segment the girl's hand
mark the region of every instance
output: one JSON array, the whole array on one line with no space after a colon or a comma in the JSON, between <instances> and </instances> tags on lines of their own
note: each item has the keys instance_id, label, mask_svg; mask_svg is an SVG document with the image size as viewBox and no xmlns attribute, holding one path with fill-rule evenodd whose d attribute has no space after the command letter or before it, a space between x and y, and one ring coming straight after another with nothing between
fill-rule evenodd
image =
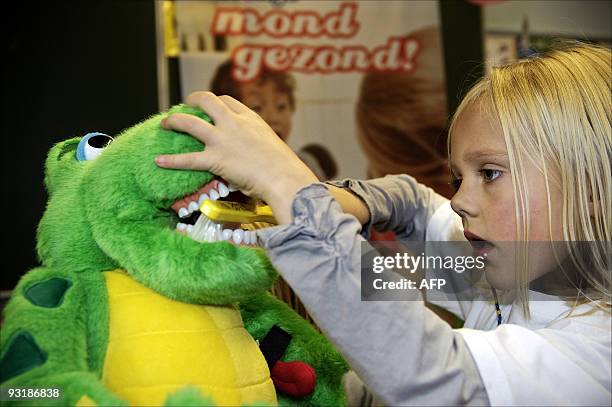
<instances>
[{"instance_id":1,"label":"girl's hand","mask_svg":"<svg viewBox=\"0 0 612 407\"><path fill-rule=\"evenodd\" d=\"M279 224L291 222L291 204L296 193L301 188L319 180L309 169L257 114L241 103L230 96L216 96L210 92L195 92L188 96L187 103L199 107L214 120L214 126L193 115L176 113L169 116L162 121L162 127L187 133L201 141L206 145L205 151L185 154L165 155L156 157L156 164L165 168L208 170L234 185L247 195L259 197L271 206Z\"/></svg>"}]
</instances>

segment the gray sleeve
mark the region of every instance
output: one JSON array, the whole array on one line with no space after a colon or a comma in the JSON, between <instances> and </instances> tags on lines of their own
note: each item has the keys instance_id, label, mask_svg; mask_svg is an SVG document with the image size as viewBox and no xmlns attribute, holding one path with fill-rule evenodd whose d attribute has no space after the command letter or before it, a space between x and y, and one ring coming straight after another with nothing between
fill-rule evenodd
<instances>
[{"instance_id":1,"label":"gray sleeve","mask_svg":"<svg viewBox=\"0 0 612 407\"><path fill-rule=\"evenodd\" d=\"M293 219L292 224L257 230L258 235L272 262L301 299L320 328L342 353L349 363L378 399L386 405L487 405L488 398L473 359L462 337L425 307L418 291L411 301L361 301L360 257L362 244L367 244L360 234L361 226L355 217L343 213L325 186L314 184L299 191L293 203ZM404 208L402 218L408 221L419 216L421 198L414 188L412 193L406 193L407 202L395 206Z\"/></svg>"},{"instance_id":2,"label":"gray sleeve","mask_svg":"<svg viewBox=\"0 0 612 407\"><path fill-rule=\"evenodd\" d=\"M403 175L389 175L383 178L368 180L357 180L347 179L340 181L327 182L328 184L348 189L364 201L370 212L370 221L363 226L362 235L367 238L371 226L381 232L394 231L399 239L424 240L427 221L439 206L448 200L429 188L417 182L412 176Z\"/></svg>"}]
</instances>

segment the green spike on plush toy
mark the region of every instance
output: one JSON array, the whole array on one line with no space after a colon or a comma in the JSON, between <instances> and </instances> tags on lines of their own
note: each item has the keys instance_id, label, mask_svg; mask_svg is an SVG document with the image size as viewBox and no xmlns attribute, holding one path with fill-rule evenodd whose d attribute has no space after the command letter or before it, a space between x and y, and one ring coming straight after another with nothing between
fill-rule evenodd
<instances>
[{"instance_id":1,"label":"green spike on plush toy","mask_svg":"<svg viewBox=\"0 0 612 407\"><path fill-rule=\"evenodd\" d=\"M197 218L200 198L243 199L237 191L225 191L216 175L203 171L181 171L158 168L153 161L156 155L201 151L206 147L190 136L161 128L164 112L115 135L95 134L63 141L51 148L46 161L45 181L50 197L37 232L37 250L42 266L23 275L7 307L0 337L1 386L19 387L57 387L63 390L62 400L33 400L29 404L74 405L85 402L100 405L192 405L211 402L217 405L271 404L292 405L343 405L345 400L340 379L348 366L329 343L293 311L266 293L277 274L263 251L247 241L238 245L227 241L199 242L189 237L188 228ZM265 358L256 344L275 328L287 333L290 339L280 359L284 364L299 361L316 371L316 384L309 395L298 397L275 390ZM179 104L169 111L196 115L212 123L203 111Z\"/></svg>"},{"instance_id":2,"label":"green spike on plush toy","mask_svg":"<svg viewBox=\"0 0 612 407\"><path fill-rule=\"evenodd\" d=\"M24 295L32 304L43 307L52 308L61 305L66 292L72 283L68 280L60 278L52 278L35 284L34 284L25 290L25 294Z\"/></svg>"},{"instance_id":3,"label":"green spike on plush toy","mask_svg":"<svg viewBox=\"0 0 612 407\"><path fill-rule=\"evenodd\" d=\"M0 359L0 382L3 382L22 373L26 372L36 367L43 365L47 358L43 353L30 333L26 331L18 331L9 339L6 350Z\"/></svg>"}]
</instances>

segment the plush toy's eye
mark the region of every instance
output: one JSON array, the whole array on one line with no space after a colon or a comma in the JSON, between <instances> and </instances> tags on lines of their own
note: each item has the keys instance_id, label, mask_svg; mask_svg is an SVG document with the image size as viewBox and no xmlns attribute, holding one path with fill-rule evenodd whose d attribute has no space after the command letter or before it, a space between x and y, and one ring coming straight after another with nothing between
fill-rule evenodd
<instances>
[{"instance_id":1,"label":"plush toy's eye","mask_svg":"<svg viewBox=\"0 0 612 407\"><path fill-rule=\"evenodd\" d=\"M113 140L112 136L97 132L89 133L82 138L79 143L77 148L76 155L77 160L81 161L92 160L98 157L101 153Z\"/></svg>"}]
</instances>

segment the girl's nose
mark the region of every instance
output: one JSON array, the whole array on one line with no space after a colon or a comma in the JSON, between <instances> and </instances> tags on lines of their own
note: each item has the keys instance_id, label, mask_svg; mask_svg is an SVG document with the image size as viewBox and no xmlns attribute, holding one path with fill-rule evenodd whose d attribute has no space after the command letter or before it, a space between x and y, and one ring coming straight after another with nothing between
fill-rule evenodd
<instances>
[{"instance_id":1,"label":"girl's nose","mask_svg":"<svg viewBox=\"0 0 612 407\"><path fill-rule=\"evenodd\" d=\"M457 191L451 199L451 206L454 211L463 219L464 219L476 216L477 212L476 207L472 201L473 197L470 196L467 190L467 187L462 183Z\"/></svg>"}]
</instances>

